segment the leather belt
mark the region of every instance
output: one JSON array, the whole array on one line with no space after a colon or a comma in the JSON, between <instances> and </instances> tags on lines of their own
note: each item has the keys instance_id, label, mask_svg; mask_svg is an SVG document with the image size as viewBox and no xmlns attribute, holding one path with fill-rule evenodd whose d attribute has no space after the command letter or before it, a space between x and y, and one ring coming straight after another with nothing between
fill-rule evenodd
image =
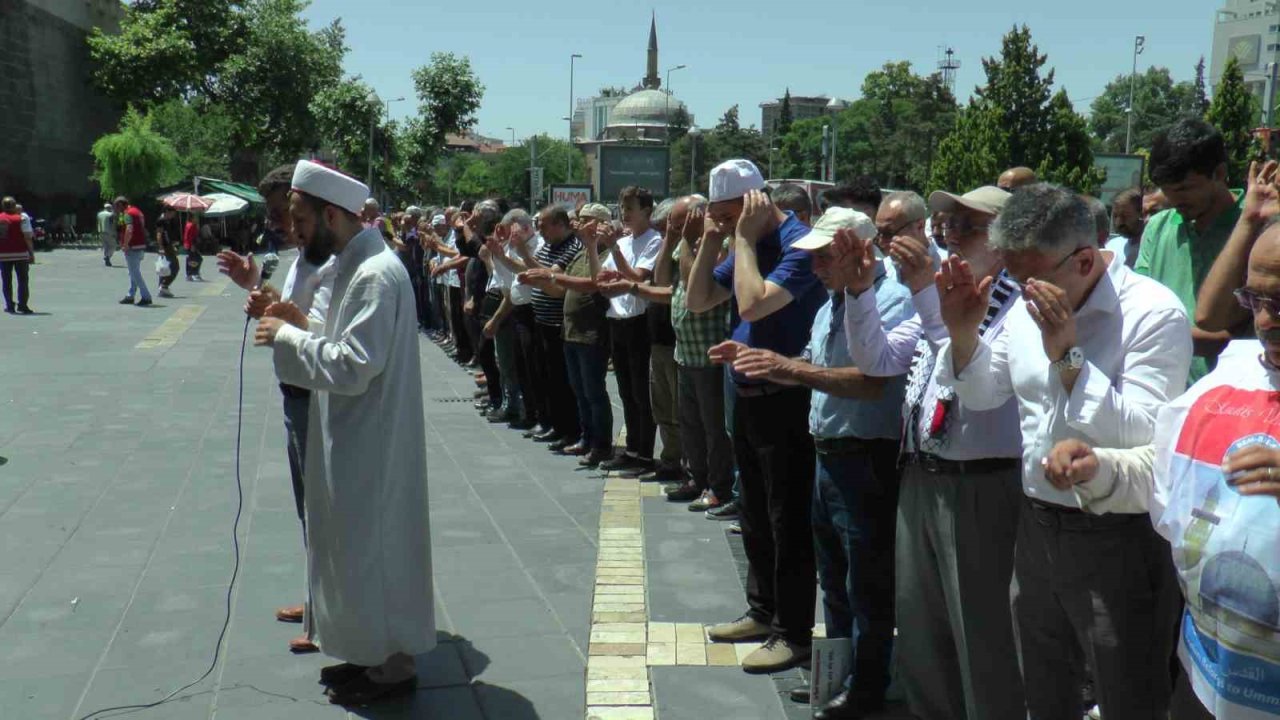
<instances>
[{"instance_id":1,"label":"leather belt","mask_svg":"<svg viewBox=\"0 0 1280 720\"><path fill-rule=\"evenodd\" d=\"M769 396L781 393L795 388L769 383L757 385L736 385L735 389L738 396L749 398Z\"/></svg>"},{"instance_id":2,"label":"leather belt","mask_svg":"<svg viewBox=\"0 0 1280 720\"><path fill-rule=\"evenodd\" d=\"M874 446L871 441L855 437L824 438L814 437L814 444L816 452L826 455L865 454L871 452Z\"/></svg>"},{"instance_id":3,"label":"leather belt","mask_svg":"<svg viewBox=\"0 0 1280 720\"><path fill-rule=\"evenodd\" d=\"M279 386L282 393L285 397L298 399L309 398L310 394L310 390L303 388L283 383L280 383Z\"/></svg>"},{"instance_id":4,"label":"leather belt","mask_svg":"<svg viewBox=\"0 0 1280 720\"><path fill-rule=\"evenodd\" d=\"M1128 526L1142 522L1149 522L1149 515L1145 513L1130 514L1126 513L1111 513L1100 515L1089 513L1077 508L1048 503L1024 496L1029 511L1033 520L1038 524L1045 527L1056 527L1063 530L1102 530Z\"/></svg>"},{"instance_id":5,"label":"leather belt","mask_svg":"<svg viewBox=\"0 0 1280 720\"><path fill-rule=\"evenodd\" d=\"M918 453L910 456L906 460L908 464L914 464L919 466L928 473L956 475L994 472L1018 468L1022 465L1020 459L1008 458L988 458L964 461L957 461L949 460L927 453Z\"/></svg>"}]
</instances>

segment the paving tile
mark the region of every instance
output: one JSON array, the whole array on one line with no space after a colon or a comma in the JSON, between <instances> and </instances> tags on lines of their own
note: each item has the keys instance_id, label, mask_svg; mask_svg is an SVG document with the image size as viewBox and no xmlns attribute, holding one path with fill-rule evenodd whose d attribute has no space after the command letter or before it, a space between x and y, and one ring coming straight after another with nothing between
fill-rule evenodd
<instances>
[{"instance_id":1,"label":"paving tile","mask_svg":"<svg viewBox=\"0 0 1280 720\"><path fill-rule=\"evenodd\" d=\"M722 667L656 667L652 669L654 706L656 716L665 720L706 720L709 708L714 708L714 717L756 720L775 720L784 717L780 699L769 682L762 682L763 678L747 675L738 668Z\"/></svg>"}]
</instances>

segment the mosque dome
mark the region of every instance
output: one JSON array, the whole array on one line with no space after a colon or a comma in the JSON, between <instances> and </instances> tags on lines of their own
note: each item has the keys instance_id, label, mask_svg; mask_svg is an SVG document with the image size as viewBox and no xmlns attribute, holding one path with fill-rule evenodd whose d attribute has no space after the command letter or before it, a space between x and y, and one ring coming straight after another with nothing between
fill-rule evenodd
<instances>
[{"instance_id":1,"label":"mosque dome","mask_svg":"<svg viewBox=\"0 0 1280 720\"><path fill-rule=\"evenodd\" d=\"M627 96L610 111L609 126L622 128L654 126L665 127L667 123L668 111L673 118L686 108L681 101L665 92L654 89L642 89Z\"/></svg>"},{"instance_id":2,"label":"mosque dome","mask_svg":"<svg viewBox=\"0 0 1280 720\"><path fill-rule=\"evenodd\" d=\"M1280 603L1275 586L1259 562L1242 552L1228 551L1213 556L1205 565L1200 582L1200 594L1201 600L1274 631L1280 630Z\"/></svg>"}]
</instances>

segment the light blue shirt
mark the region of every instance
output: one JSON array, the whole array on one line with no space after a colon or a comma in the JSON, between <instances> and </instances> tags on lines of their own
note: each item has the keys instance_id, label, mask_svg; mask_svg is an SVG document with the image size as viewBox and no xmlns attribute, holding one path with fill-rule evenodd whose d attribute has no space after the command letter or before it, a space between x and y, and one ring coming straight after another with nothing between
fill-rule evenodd
<instances>
[{"instance_id":1,"label":"light blue shirt","mask_svg":"<svg viewBox=\"0 0 1280 720\"><path fill-rule=\"evenodd\" d=\"M857 400L837 397L815 390L812 394L809 423L812 436L827 439L853 437L864 439L899 439L901 432L901 413L907 379L905 374L889 378L878 400ZM855 365L848 351L845 335L844 313L848 303L842 292L831 297L818 311L804 355L809 362L825 368L851 367ZM910 291L906 286L888 277L888 273L882 269L873 289L882 324L886 332L914 315Z\"/></svg>"}]
</instances>

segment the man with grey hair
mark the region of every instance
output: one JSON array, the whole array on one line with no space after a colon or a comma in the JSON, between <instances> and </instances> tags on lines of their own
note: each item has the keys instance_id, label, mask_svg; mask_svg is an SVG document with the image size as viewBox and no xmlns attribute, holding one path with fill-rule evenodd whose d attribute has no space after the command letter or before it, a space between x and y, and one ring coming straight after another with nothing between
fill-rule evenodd
<instances>
[{"instance_id":1,"label":"man with grey hair","mask_svg":"<svg viewBox=\"0 0 1280 720\"><path fill-rule=\"evenodd\" d=\"M115 213L110 203L106 203L96 217L97 223L97 230L101 241L104 264L107 267L112 267L111 259L115 250L116 240Z\"/></svg>"},{"instance_id":2,"label":"man with grey hair","mask_svg":"<svg viewBox=\"0 0 1280 720\"><path fill-rule=\"evenodd\" d=\"M964 258L950 257L935 280L942 315L952 341L940 358L943 383L953 386L959 403L971 410L990 410L1013 398L1017 401L1022 432L1022 503L1015 554L1016 589L1012 606L1019 633L1029 717L1064 718L1072 716L1079 703L1078 661L1082 656L1092 670L1100 713L1109 718L1164 718L1171 694L1170 661L1179 601L1168 546L1157 537L1146 513L1094 515L1084 513L1074 492L1057 488L1045 478L1044 462L1056 442L1073 438L1105 447L1129 448L1151 443L1157 411L1184 390L1192 353L1190 325L1181 302L1169 289L1132 271L1098 245L1097 227L1086 202L1072 191L1050 184L1033 184L1015 192L991 228L991 244L1001 255L1009 274L1022 285L1025 301L1010 311L1006 332L988 344L979 339L978 328L987 310L990 279L977 280Z\"/></svg>"},{"instance_id":3,"label":"man with grey hair","mask_svg":"<svg viewBox=\"0 0 1280 720\"><path fill-rule=\"evenodd\" d=\"M783 183L772 190L770 196L776 206L781 210L794 212L799 220L806 225L812 225L812 200L804 187L793 183Z\"/></svg>"},{"instance_id":4,"label":"man with grey hair","mask_svg":"<svg viewBox=\"0 0 1280 720\"><path fill-rule=\"evenodd\" d=\"M876 247L886 258L887 268L893 279L900 279L900 262L892 259L891 244L896 239L924 250L935 269L941 258L940 249L926 237L925 226L930 214L923 198L913 191L898 191L886 195L873 218L878 232L874 242Z\"/></svg>"},{"instance_id":5,"label":"man with grey hair","mask_svg":"<svg viewBox=\"0 0 1280 720\"><path fill-rule=\"evenodd\" d=\"M540 422L545 426L550 427L550 420L543 408L540 385L534 380L534 369L537 365L537 346L535 321L532 303L532 287L516 280L515 275L531 268L526 259L531 261L542 240L534 231L533 220L526 210L517 208L507 212L503 217L495 239L486 242L496 275L500 277L505 296L495 318L510 318L508 333L497 334L499 366L504 378L511 377L508 367L513 371L520 398L515 417L507 419L508 427L530 432Z\"/></svg>"}]
</instances>

